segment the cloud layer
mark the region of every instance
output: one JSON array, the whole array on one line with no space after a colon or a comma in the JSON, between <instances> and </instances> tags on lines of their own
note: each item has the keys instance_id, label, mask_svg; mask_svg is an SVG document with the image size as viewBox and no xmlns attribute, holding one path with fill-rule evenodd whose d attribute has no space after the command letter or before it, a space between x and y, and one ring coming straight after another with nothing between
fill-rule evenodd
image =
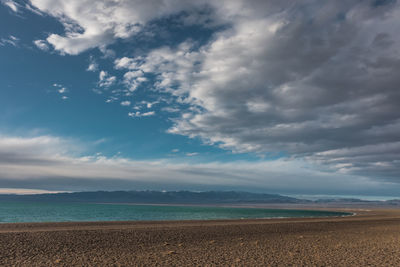
<instances>
[{"instance_id":1,"label":"cloud layer","mask_svg":"<svg viewBox=\"0 0 400 267\"><path fill-rule=\"evenodd\" d=\"M65 26L65 35L52 34L45 40L60 52L73 55L94 47L103 48L119 39L133 38L149 22L177 15L182 26L195 23L203 27L220 26L206 44L199 44L194 40L188 40L176 46L160 46L145 54L137 57L118 57L115 63L115 69L126 70L123 81L132 93L147 80L145 75L155 76L154 88L160 92L171 94L178 103L190 106L174 122L168 132L193 137L199 137L205 142L238 152L272 153L283 153L325 166L329 170L344 174L356 174L384 180L400 182L399 135L400 126L399 103L400 38L398 32L400 25L400 4L396 1L319 1L315 0L297 1L246 1L242 0L218 1L195 1L165 0L143 1L91 1L31 0L32 4L39 9L59 19ZM100 85L108 86L109 77L100 77Z\"/></svg>"},{"instance_id":2,"label":"cloud layer","mask_svg":"<svg viewBox=\"0 0 400 267\"><path fill-rule=\"evenodd\" d=\"M314 170L307 162L282 160L253 162L209 163L195 163L182 159L178 161L165 160L143 161L137 161L119 157L108 158L100 155L86 156L81 156L82 152L76 149L80 146L75 142L51 136L40 136L28 138L1 136L0 141L0 188L26 188L42 190L65 191L98 190L133 190L137 189L178 190L186 189L197 190L227 189L306 194L336 194L340 193L359 194L382 194L393 195L400 187L392 183L383 183L357 176L341 175ZM297 184L295 189L292 184Z\"/></svg>"}]
</instances>

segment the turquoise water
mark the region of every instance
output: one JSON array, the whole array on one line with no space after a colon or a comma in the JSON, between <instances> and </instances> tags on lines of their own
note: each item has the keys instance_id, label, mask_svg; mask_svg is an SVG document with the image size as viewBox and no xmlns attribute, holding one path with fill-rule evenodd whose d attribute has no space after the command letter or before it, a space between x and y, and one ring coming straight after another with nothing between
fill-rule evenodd
<instances>
[{"instance_id":1,"label":"turquoise water","mask_svg":"<svg viewBox=\"0 0 400 267\"><path fill-rule=\"evenodd\" d=\"M52 203L0 202L0 223L27 222L55 222L78 221L124 221L131 220L135 221L140 220L152 221L163 220L200 220L223 219L260 218L301 217L316 217L339 216L350 215L347 213L325 211L297 210L270 209L250 208L205 207L195 206L168 206L146 205L106 204L76 203Z\"/></svg>"}]
</instances>

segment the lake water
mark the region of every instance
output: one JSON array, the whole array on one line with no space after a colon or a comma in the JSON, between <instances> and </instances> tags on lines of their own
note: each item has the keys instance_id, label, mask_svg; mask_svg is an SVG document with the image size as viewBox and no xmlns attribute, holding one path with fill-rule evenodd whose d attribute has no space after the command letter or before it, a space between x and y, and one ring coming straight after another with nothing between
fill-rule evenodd
<instances>
[{"instance_id":1,"label":"lake water","mask_svg":"<svg viewBox=\"0 0 400 267\"><path fill-rule=\"evenodd\" d=\"M211 207L189 206L168 206L146 205L106 204L78 203L73 203L15 202L0 202L0 223L27 222L55 222L78 221L126 221L130 220L134 221L143 220L149 221L168 220L200 220L223 219L262 218L316 217L340 216L351 215L348 213L335 212L327 211L296 210L274 209L246 208Z\"/></svg>"}]
</instances>

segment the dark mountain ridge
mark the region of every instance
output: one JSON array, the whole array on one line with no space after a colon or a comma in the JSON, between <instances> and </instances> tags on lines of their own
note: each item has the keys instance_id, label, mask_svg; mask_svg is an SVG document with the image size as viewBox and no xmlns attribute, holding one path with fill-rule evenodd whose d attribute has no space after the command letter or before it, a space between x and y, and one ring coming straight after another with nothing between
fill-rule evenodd
<instances>
[{"instance_id":1,"label":"dark mountain ridge","mask_svg":"<svg viewBox=\"0 0 400 267\"><path fill-rule=\"evenodd\" d=\"M74 202L97 203L121 203L144 204L320 204L335 205L333 204L354 205L381 205L400 206L400 200L396 199L383 201L378 201L364 200L352 198L336 198L311 200L301 199L275 194L266 194L237 191L208 191L204 192L182 191L149 191L105 191L83 192L35 194L27 195L5 194L0 194L0 201L7 201L56 202Z\"/></svg>"}]
</instances>

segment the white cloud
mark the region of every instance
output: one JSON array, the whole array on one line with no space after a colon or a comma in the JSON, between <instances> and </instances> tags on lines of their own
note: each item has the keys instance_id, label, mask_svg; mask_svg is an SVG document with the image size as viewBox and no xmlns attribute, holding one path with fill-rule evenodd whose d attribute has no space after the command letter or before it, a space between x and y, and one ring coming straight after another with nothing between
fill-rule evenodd
<instances>
[{"instance_id":1,"label":"white cloud","mask_svg":"<svg viewBox=\"0 0 400 267\"><path fill-rule=\"evenodd\" d=\"M169 107L165 107L161 109L163 110L162 111L168 112L171 113L177 113L181 111L179 108Z\"/></svg>"},{"instance_id":2,"label":"white cloud","mask_svg":"<svg viewBox=\"0 0 400 267\"><path fill-rule=\"evenodd\" d=\"M147 101L142 101L141 103L145 105L146 107L146 108L150 109L151 108L155 105L159 104L161 102L158 100L156 101L151 102Z\"/></svg>"},{"instance_id":3,"label":"white cloud","mask_svg":"<svg viewBox=\"0 0 400 267\"><path fill-rule=\"evenodd\" d=\"M140 112L129 112L128 115L130 117L137 117L135 116L140 114Z\"/></svg>"},{"instance_id":4,"label":"white cloud","mask_svg":"<svg viewBox=\"0 0 400 267\"><path fill-rule=\"evenodd\" d=\"M41 194L48 194L61 193L65 193L65 191L54 191L46 190L30 189L12 188L0 188L0 194L13 194L22 195Z\"/></svg>"},{"instance_id":5,"label":"white cloud","mask_svg":"<svg viewBox=\"0 0 400 267\"><path fill-rule=\"evenodd\" d=\"M129 112L128 115L130 117L143 117L154 116L155 114L155 112L153 111L145 112L143 113L139 111L135 112Z\"/></svg>"},{"instance_id":6,"label":"white cloud","mask_svg":"<svg viewBox=\"0 0 400 267\"><path fill-rule=\"evenodd\" d=\"M15 2L11 0L2 0L1 3L6 6L10 8L13 12L18 12L18 9L20 5Z\"/></svg>"},{"instance_id":7,"label":"white cloud","mask_svg":"<svg viewBox=\"0 0 400 267\"><path fill-rule=\"evenodd\" d=\"M142 71L140 70L136 70L138 71L130 71L125 73L124 76L124 83L131 92L135 91L142 83L147 81L147 78L142 76L144 75Z\"/></svg>"},{"instance_id":8,"label":"white cloud","mask_svg":"<svg viewBox=\"0 0 400 267\"><path fill-rule=\"evenodd\" d=\"M12 35L9 35L8 38L1 38L0 41L0 46L10 45L16 47L17 47L20 40L20 39Z\"/></svg>"},{"instance_id":9,"label":"white cloud","mask_svg":"<svg viewBox=\"0 0 400 267\"><path fill-rule=\"evenodd\" d=\"M61 84L55 83L53 83L52 86L55 87L55 88L60 95L61 95L61 99L64 100L70 99L69 98L69 97L65 95L69 91L66 87Z\"/></svg>"},{"instance_id":10,"label":"white cloud","mask_svg":"<svg viewBox=\"0 0 400 267\"><path fill-rule=\"evenodd\" d=\"M142 116L154 116L155 114L155 112L153 111L148 111L150 112L145 112L140 115Z\"/></svg>"},{"instance_id":11,"label":"white cloud","mask_svg":"<svg viewBox=\"0 0 400 267\"><path fill-rule=\"evenodd\" d=\"M193 157L191 156L196 156L200 153L194 152L190 153L186 153L186 156Z\"/></svg>"},{"instance_id":12,"label":"white cloud","mask_svg":"<svg viewBox=\"0 0 400 267\"><path fill-rule=\"evenodd\" d=\"M42 40L36 40L32 42L41 50L46 51L50 50L49 49L49 47L46 41Z\"/></svg>"},{"instance_id":13,"label":"white cloud","mask_svg":"<svg viewBox=\"0 0 400 267\"><path fill-rule=\"evenodd\" d=\"M93 63L90 63L87 69L87 71L92 71L92 72L97 70L98 68L97 64Z\"/></svg>"},{"instance_id":14,"label":"white cloud","mask_svg":"<svg viewBox=\"0 0 400 267\"><path fill-rule=\"evenodd\" d=\"M146 1L132 1L128 0L118 1L103 1L73 0L67 1L57 0L53 1L41 0L31 0L31 4L43 12L45 12L59 19L63 24L66 32L64 36L56 34L50 34L47 39L50 44L54 46L54 49L67 54L76 55L88 49L97 47L102 48L112 43L119 38L127 38L132 36L139 32L146 23L158 18L167 16L178 13L189 8L204 5L203 1L164 0Z\"/></svg>"},{"instance_id":15,"label":"white cloud","mask_svg":"<svg viewBox=\"0 0 400 267\"><path fill-rule=\"evenodd\" d=\"M146 57L132 58L123 58L125 62L131 62L121 65L117 58L115 65L117 69L126 68L131 69L134 61L135 70L131 70L125 73L124 78L125 84L134 91L142 82L147 80L140 80L145 73L153 73L157 74L157 80L154 85L157 90L171 93L175 95L184 94L188 92L193 84L194 79L193 75L198 68L194 63L202 58L200 52L193 51L193 43L189 42L184 42L175 49L164 47L153 50ZM178 85L179 85L179 89L171 89Z\"/></svg>"},{"instance_id":16,"label":"white cloud","mask_svg":"<svg viewBox=\"0 0 400 267\"><path fill-rule=\"evenodd\" d=\"M99 77L100 81L105 79L107 76L108 75L107 72L102 70L101 72L100 70Z\"/></svg>"},{"instance_id":17,"label":"white cloud","mask_svg":"<svg viewBox=\"0 0 400 267\"><path fill-rule=\"evenodd\" d=\"M180 15L181 23L185 26L198 24L207 27L225 25L231 23L233 19L239 20L246 16L259 17L264 13L269 14L283 8L272 1L264 1L224 0L217 2L209 0L190 1L182 0L155 0L151 1L125 0L118 1L104 0L95 2L87 0L71 0L67 2L62 0L49 1L45 0L30 0L31 4L41 11L57 18L63 25L65 29L65 35L53 34L48 35L47 41L63 54L75 55L92 48L100 48L103 53L107 51L107 46L119 39L126 39L136 35L150 22L175 15ZM270 31L275 28L269 27Z\"/></svg>"},{"instance_id":18,"label":"white cloud","mask_svg":"<svg viewBox=\"0 0 400 267\"><path fill-rule=\"evenodd\" d=\"M99 74L99 80L98 84L100 87L104 87L107 88L113 85L116 81L116 77L114 76L109 75L107 71L102 70Z\"/></svg>"},{"instance_id":19,"label":"white cloud","mask_svg":"<svg viewBox=\"0 0 400 267\"><path fill-rule=\"evenodd\" d=\"M379 183L363 177L321 172L301 160L282 160L251 162L240 161L227 163L190 163L181 159L177 161L159 160L137 161L119 157L108 158L101 155L86 156L80 155L83 151L75 151L81 144L50 136L42 136L29 138L1 136L0 141L0 188L31 188L45 190L107 190L150 189L168 188L172 190L182 189L203 190L219 188L242 190L262 190L271 192L294 193L354 193L358 190L369 193L374 193L378 192L388 194L399 191L399 185L391 183Z\"/></svg>"},{"instance_id":20,"label":"white cloud","mask_svg":"<svg viewBox=\"0 0 400 267\"><path fill-rule=\"evenodd\" d=\"M35 14L40 16L44 16L44 13L39 10L36 8L27 3L26 3L24 7L26 8L24 9L31 11L29 12L35 13Z\"/></svg>"},{"instance_id":21,"label":"white cloud","mask_svg":"<svg viewBox=\"0 0 400 267\"><path fill-rule=\"evenodd\" d=\"M131 102L129 101L122 101L120 104L123 106L130 106L131 104Z\"/></svg>"},{"instance_id":22,"label":"white cloud","mask_svg":"<svg viewBox=\"0 0 400 267\"><path fill-rule=\"evenodd\" d=\"M123 58L119 58L114 61L115 67L117 69L125 69L123 68L130 69L137 69L137 66L138 64L134 59L126 57L121 57Z\"/></svg>"},{"instance_id":23,"label":"white cloud","mask_svg":"<svg viewBox=\"0 0 400 267\"><path fill-rule=\"evenodd\" d=\"M92 55L89 59L89 64L87 70L88 71L94 72L98 70L98 65L96 61Z\"/></svg>"},{"instance_id":24,"label":"white cloud","mask_svg":"<svg viewBox=\"0 0 400 267\"><path fill-rule=\"evenodd\" d=\"M106 101L106 103L111 103L116 101L119 99L116 97L113 96L109 97Z\"/></svg>"}]
</instances>

